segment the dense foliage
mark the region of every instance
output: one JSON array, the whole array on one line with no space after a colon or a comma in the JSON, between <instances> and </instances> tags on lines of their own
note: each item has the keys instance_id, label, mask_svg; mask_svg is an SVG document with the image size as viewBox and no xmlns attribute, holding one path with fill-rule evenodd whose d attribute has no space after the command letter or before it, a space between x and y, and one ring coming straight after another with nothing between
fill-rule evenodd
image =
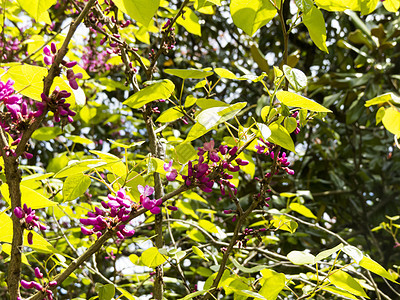
<instances>
[{"instance_id":1,"label":"dense foliage","mask_svg":"<svg viewBox=\"0 0 400 300\"><path fill-rule=\"evenodd\" d=\"M0 295L1 299L244 299L396 299L400 297L398 255L400 153L397 138L400 134L399 84L400 54L399 0L250 0L97 0L1 0L0 71L0 152L1 156L0 245Z\"/></svg>"}]
</instances>

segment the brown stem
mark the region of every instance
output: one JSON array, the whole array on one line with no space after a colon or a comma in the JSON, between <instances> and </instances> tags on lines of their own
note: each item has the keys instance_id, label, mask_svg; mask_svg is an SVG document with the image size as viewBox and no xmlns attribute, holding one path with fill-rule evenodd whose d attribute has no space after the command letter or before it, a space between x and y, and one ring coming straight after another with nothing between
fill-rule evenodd
<instances>
[{"instance_id":1,"label":"brown stem","mask_svg":"<svg viewBox=\"0 0 400 300\"><path fill-rule=\"evenodd\" d=\"M166 33L164 34L160 43L160 47L156 53L152 58L151 64L150 65L148 69L148 71L150 74L150 76L146 76L151 78L153 73L154 73L154 68L158 59L164 51L163 46L170 28L171 28L182 13L184 9L188 4L190 0L185 0L182 4L174 18L171 21L168 27L165 29Z\"/></svg>"},{"instance_id":2,"label":"brown stem","mask_svg":"<svg viewBox=\"0 0 400 300\"><path fill-rule=\"evenodd\" d=\"M11 257L8 270L8 276L7 280L8 290L11 300L15 300L20 296L19 289L20 274L21 262L21 253L23 242L23 228L21 225L20 219L16 217L12 212L13 233L12 244ZM11 202L11 208L13 213L15 208L21 206L21 195L20 188L21 174L19 169L18 171L18 160L6 158L4 162L5 164L5 171Z\"/></svg>"},{"instance_id":3,"label":"brown stem","mask_svg":"<svg viewBox=\"0 0 400 300\"><path fill-rule=\"evenodd\" d=\"M7 144L3 130L1 133L0 145L2 149L1 152L4 160L6 177L10 195L12 213L13 212L16 207L21 207L21 194L20 187L21 175L18 167L19 163L17 159L24 151L29 139L34 131L37 129L45 117L47 110L42 115L42 116L36 119L23 134L16 150L16 156L6 157L4 148ZM20 295L19 288L21 261L21 253L23 245L23 229L19 219L13 214L12 214L13 230L12 249L8 273L8 290L11 300L16 300ZM68 50L68 45L75 31L86 15L89 11L95 0L90 0L78 17L71 25L66 38L62 46L58 52L56 58L44 80L44 94L49 95L50 89L55 77L59 75L60 71L60 65Z\"/></svg>"}]
</instances>

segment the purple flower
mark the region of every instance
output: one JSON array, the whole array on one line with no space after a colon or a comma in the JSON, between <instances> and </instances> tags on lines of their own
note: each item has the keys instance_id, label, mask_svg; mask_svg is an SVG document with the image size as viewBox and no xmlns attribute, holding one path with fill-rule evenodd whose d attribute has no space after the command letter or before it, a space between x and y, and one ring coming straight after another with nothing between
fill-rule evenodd
<instances>
[{"instance_id":1,"label":"purple flower","mask_svg":"<svg viewBox=\"0 0 400 300\"><path fill-rule=\"evenodd\" d=\"M43 274L41 273L39 268L37 266L34 270L35 276L36 278L41 279L43 278Z\"/></svg>"},{"instance_id":2,"label":"purple flower","mask_svg":"<svg viewBox=\"0 0 400 300\"><path fill-rule=\"evenodd\" d=\"M166 177L168 181L174 181L176 178L178 174L177 170L173 168L172 169L173 160L171 160L168 164L166 163L165 162L163 166L165 171L167 172Z\"/></svg>"}]
</instances>

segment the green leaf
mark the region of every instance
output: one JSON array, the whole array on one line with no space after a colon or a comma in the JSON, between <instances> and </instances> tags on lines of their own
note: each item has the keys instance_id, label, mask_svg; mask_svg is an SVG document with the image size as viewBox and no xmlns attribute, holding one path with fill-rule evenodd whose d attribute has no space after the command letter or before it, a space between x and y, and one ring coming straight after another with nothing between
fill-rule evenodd
<instances>
[{"instance_id":1,"label":"green leaf","mask_svg":"<svg viewBox=\"0 0 400 300\"><path fill-rule=\"evenodd\" d=\"M83 144L83 145L95 143L93 141L87 138L73 135L69 135L71 136L67 136L65 137L75 143Z\"/></svg>"},{"instance_id":2,"label":"green leaf","mask_svg":"<svg viewBox=\"0 0 400 300\"><path fill-rule=\"evenodd\" d=\"M168 74L176 76L183 79L202 79L206 77L210 76L214 74L212 71L208 71L199 69L165 69L164 72Z\"/></svg>"},{"instance_id":3,"label":"green leaf","mask_svg":"<svg viewBox=\"0 0 400 300\"><path fill-rule=\"evenodd\" d=\"M277 91L276 96L280 102L281 102L287 106L305 108L311 111L320 112L333 112L316 102L307 98L292 92L284 91Z\"/></svg>"},{"instance_id":4,"label":"green leaf","mask_svg":"<svg viewBox=\"0 0 400 300\"><path fill-rule=\"evenodd\" d=\"M95 291L98 293L99 297L98 299L101 300L110 300L114 297L115 293L115 287L113 284L109 284L103 285L100 283L96 283L95 286Z\"/></svg>"},{"instance_id":5,"label":"green leaf","mask_svg":"<svg viewBox=\"0 0 400 300\"><path fill-rule=\"evenodd\" d=\"M209 261L205 256L202 250L195 246L192 246L192 249L193 253L197 255L203 259L207 261Z\"/></svg>"},{"instance_id":6,"label":"green leaf","mask_svg":"<svg viewBox=\"0 0 400 300\"><path fill-rule=\"evenodd\" d=\"M136 300L136 298L127 291L125 289L118 287L117 286L117 290L125 297L129 300Z\"/></svg>"},{"instance_id":7,"label":"green leaf","mask_svg":"<svg viewBox=\"0 0 400 300\"><path fill-rule=\"evenodd\" d=\"M187 198L201 202L205 204L208 204L207 200L206 200L197 193L194 192L189 190L189 191L184 192L182 195L184 198ZM197 215L196 216L197 218Z\"/></svg>"},{"instance_id":8,"label":"green leaf","mask_svg":"<svg viewBox=\"0 0 400 300\"><path fill-rule=\"evenodd\" d=\"M301 71L300 70L295 68L291 68L290 66L284 65L283 68L284 73L289 82L295 91L299 91L307 87L307 78L305 74Z\"/></svg>"},{"instance_id":9,"label":"green leaf","mask_svg":"<svg viewBox=\"0 0 400 300\"><path fill-rule=\"evenodd\" d=\"M294 143L288 132L285 127L275 122L271 124L270 124L269 128L271 131L271 135L268 140L269 141L282 147L295 153L295 148Z\"/></svg>"},{"instance_id":10,"label":"green leaf","mask_svg":"<svg viewBox=\"0 0 400 300\"><path fill-rule=\"evenodd\" d=\"M264 270L267 271L271 271L269 272L268 273L268 277L263 275L267 272L261 271L261 272L265 280L262 284L262 288L260 289L259 294L263 296L268 300L276 300L279 294L285 286L285 283L286 279L284 274L282 273L278 273L271 270Z\"/></svg>"},{"instance_id":11,"label":"green leaf","mask_svg":"<svg viewBox=\"0 0 400 300\"><path fill-rule=\"evenodd\" d=\"M385 109L384 107L380 107L377 112L376 115L376 125L378 125L382 120L385 114Z\"/></svg>"},{"instance_id":12,"label":"green leaf","mask_svg":"<svg viewBox=\"0 0 400 300\"><path fill-rule=\"evenodd\" d=\"M287 257L293 264L298 265L310 264L314 264L315 258L315 256L307 252L303 251L298 251L294 250L296 251L291 251L287 256Z\"/></svg>"},{"instance_id":13,"label":"green leaf","mask_svg":"<svg viewBox=\"0 0 400 300\"><path fill-rule=\"evenodd\" d=\"M95 107L91 107L85 106L80 110L79 115L83 121L87 124L91 124L92 123L92 119L94 119L97 114L97 110Z\"/></svg>"},{"instance_id":14,"label":"green leaf","mask_svg":"<svg viewBox=\"0 0 400 300\"><path fill-rule=\"evenodd\" d=\"M141 260L144 265L151 268L154 268L166 262L166 260L156 247L151 247L143 252L141 256Z\"/></svg>"},{"instance_id":15,"label":"green leaf","mask_svg":"<svg viewBox=\"0 0 400 300\"><path fill-rule=\"evenodd\" d=\"M71 176L68 176L63 185L63 193L64 201L68 201L73 200L79 197L85 193L85 192L89 187L91 183L91 182L90 178L82 173L78 173Z\"/></svg>"},{"instance_id":16,"label":"green leaf","mask_svg":"<svg viewBox=\"0 0 400 300\"><path fill-rule=\"evenodd\" d=\"M205 237L204 236L200 231L196 229L192 229L192 230L186 232L187 235L189 239L200 243L205 243L206 241Z\"/></svg>"},{"instance_id":17,"label":"green leaf","mask_svg":"<svg viewBox=\"0 0 400 300\"><path fill-rule=\"evenodd\" d=\"M259 293L248 290L244 290L236 289L232 287L228 287L234 292L235 295L239 295L247 297L251 297L255 299L266 300L268 300L265 297L260 294Z\"/></svg>"},{"instance_id":18,"label":"green leaf","mask_svg":"<svg viewBox=\"0 0 400 300\"><path fill-rule=\"evenodd\" d=\"M188 95L185 100L185 103L184 107L186 108L191 106L195 104L197 100L197 98L196 98L192 95Z\"/></svg>"},{"instance_id":19,"label":"green leaf","mask_svg":"<svg viewBox=\"0 0 400 300\"><path fill-rule=\"evenodd\" d=\"M201 36L201 28L198 17L197 16L190 8L186 7L185 10L184 17L183 19L182 15L178 18L176 22L178 24L182 26L189 32L196 35Z\"/></svg>"},{"instance_id":20,"label":"green leaf","mask_svg":"<svg viewBox=\"0 0 400 300\"><path fill-rule=\"evenodd\" d=\"M335 253L343 248L343 244L341 242L339 245L333 248L326 250L323 251L318 254L315 258L315 259L314 263L318 262L330 256L334 253Z\"/></svg>"},{"instance_id":21,"label":"green leaf","mask_svg":"<svg viewBox=\"0 0 400 300\"><path fill-rule=\"evenodd\" d=\"M344 246L342 250L349 256L355 260L358 265L361 260L362 260L363 256L363 255L362 251L355 247L353 246L348 245Z\"/></svg>"},{"instance_id":22,"label":"green leaf","mask_svg":"<svg viewBox=\"0 0 400 300\"><path fill-rule=\"evenodd\" d=\"M196 156L197 152L194 148L190 143L181 143L178 145L174 147L179 163L184 164L188 162L188 161L192 159Z\"/></svg>"},{"instance_id":23,"label":"green leaf","mask_svg":"<svg viewBox=\"0 0 400 300\"><path fill-rule=\"evenodd\" d=\"M155 14L156 14L158 9L160 5L160 0L116 0L112 2L123 12L130 16L130 17L143 25L147 27Z\"/></svg>"},{"instance_id":24,"label":"green leaf","mask_svg":"<svg viewBox=\"0 0 400 300\"><path fill-rule=\"evenodd\" d=\"M271 135L271 131L268 127L268 126L262 123L256 123L260 134L264 141L268 141L267 140Z\"/></svg>"},{"instance_id":25,"label":"green leaf","mask_svg":"<svg viewBox=\"0 0 400 300\"><path fill-rule=\"evenodd\" d=\"M392 93L385 93L370 100L366 101L365 106L368 107L374 105L386 103L391 102L389 101L393 99L393 96L399 98Z\"/></svg>"},{"instance_id":26,"label":"green leaf","mask_svg":"<svg viewBox=\"0 0 400 300\"><path fill-rule=\"evenodd\" d=\"M176 107L172 107L162 112L160 116L157 118L155 122L159 122L163 123L168 122L172 122L185 115Z\"/></svg>"},{"instance_id":27,"label":"green leaf","mask_svg":"<svg viewBox=\"0 0 400 300\"><path fill-rule=\"evenodd\" d=\"M314 219L318 219L317 218L312 212L312 211L305 206L299 203L294 203L294 202L290 204L289 208L294 211L308 218Z\"/></svg>"},{"instance_id":28,"label":"green leaf","mask_svg":"<svg viewBox=\"0 0 400 300\"><path fill-rule=\"evenodd\" d=\"M259 48L256 43L252 43L250 48L250 52L253 59L257 64L261 71L269 73L269 65L264 55Z\"/></svg>"},{"instance_id":29,"label":"green leaf","mask_svg":"<svg viewBox=\"0 0 400 300\"><path fill-rule=\"evenodd\" d=\"M359 11L360 10L359 1L353 1L333 0L315 0L316 5L320 8L330 11L344 11L348 9L355 11Z\"/></svg>"},{"instance_id":30,"label":"green leaf","mask_svg":"<svg viewBox=\"0 0 400 300\"><path fill-rule=\"evenodd\" d=\"M129 149L137 146L141 146L141 145L146 142L144 141L134 142L128 145L121 143L108 139L109 142L118 147L124 148L125 149Z\"/></svg>"},{"instance_id":31,"label":"green leaf","mask_svg":"<svg viewBox=\"0 0 400 300\"><path fill-rule=\"evenodd\" d=\"M297 120L295 118L291 117L286 117L284 120L284 126L290 134L291 133L297 128Z\"/></svg>"},{"instance_id":32,"label":"green leaf","mask_svg":"<svg viewBox=\"0 0 400 300\"><path fill-rule=\"evenodd\" d=\"M153 81L152 84L135 93L122 103L136 109L137 109L150 102L161 99L168 99L172 94L176 86L168 79L157 81Z\"/></svg>"},{"instance_id":33,"label":"green leaf","mask_svg":"<svg viewBox=\"0 0 400 300\"><path fill-rule=\"evenodd\" d=\"M42 141L48 141L58 136L62 133L62 129L59 127L40 127L33 132L32 137L34 139Z\"/></svg>"},{"instance_id":34,"label":"green leaf","mask_svg":"<svg viewBox=\"0 0 400 300\"><path fill-rule=\"evenodd\" d=\"M289 218L283 215L277 216L278 215L274 215L273 218L274 219L270 221L271 225L277 229L287 231L291 233L293 233L297 230L298 226L298 225L296 222Z\"/></svg>"},{"instance_id":35,"label":"green leaf","mask_svg":"<svg viewBox=\"0 0 400 300\"><path fill-rule=\"evenodd\" d=\"M20 185L21 193L21 204L27 204L27 206L33 208L31 209L36 209L40 208L49 207L57 205L57 203L50 200L34 190L24 185ZM10 200L8 184L7 183L3 183L0 188L0 190L4 200L10 205L11 205L11 200Z\"/></svg>"},{"instance_id":36,"label":"green leaf","mask_svg":"<svg viewBox=\"0 0 400 300\"><path fill-rule=\"evenodd\" d=\"M11 256L12 245L10 244L4 243L2 246L0 243L0 254L3 251L5 253L10 256ZM30 266L29 262L25 254L23 253L21 253L21 262L28 266Z\"/></svg>"},{"instance_id":37,"label":"green leaf","mask_svg":"<svg viewBox=\"0 0 400 300\"><path fill-rule=\"evenodd\" d=\"M9 78L15 81L14 86L15 91L27 97L37 101L42 101L41 96L44 86L43 79L48 73L47 68L25 64L23 65L18 65L10 67L6 73L2 75L1 80L5 83ZM51 88L52 91L57 85L62 90L66 90L72 95L66 100L73 103L75 102L75 98L73 90L70 87L64 80L59 77L56 77Z\"/></svg>"},{"instance_id":38,"label":"green leaf","mask_svg":"<svg viewBox=\"0 0 400 300\"><path fill-rule=\"evenodd\" d=\"M382 2L383 6L390 12L397 12L399 9L400 5L400 1L398 0L386 0Z\"/></svg>"},{"instance_id":39,"label":"green leaf","mask_svg":"<svg viewBox=\"0 0 400 300\"><path fill-rule=\"evenodd\" d=\"M266 268L268 268L268 266L264 265L258 265L254 267L250 268L245 267L238 262L232 257L229 257L229 258L235 266L237 268L241 271L245 273L255 273L260 271Z\"/></svg>"},{"instance_id":40,"label":"green leaf","mask_svg":"<svg viewBox=\"0 0 400 300\"><path fill-rule=\"evenodd\" d=\"M346 291L333 286L326 286L321 289L324 290L329 291L334 293L337 294L347 297L351 299L353 299L357 300L359 298L357 298L350 293L349 293Z\"/></svg>"},{"instance_id":41,"label":"green leaf","mask_svg":"<svg viewBox=\"0 0 400 300\"><path fill-rule=\"evenodd\" d=\"M323 17L322 13L317 7L313 6L311 10L307 13L303 14L303 23L307 28L309 32L311 38L315 45L321 50L327 53L329 52L326 43L326 28L325 21Z\"/></svg>"},{"instance_id":42,"label":"green leaf","mask_svg":"<svg viewBox=\"0 0 400 300\"><path fill-rule=\"evenodd\" d=\"M53 176L55 177L53 178L61 178L76 174L82 172L84 172L99 166L99 165L103 165L107 163L100 159L88 159L90 160L74 161L70 161L69 165L65 167Z\"/></svg>"},{"instance_id":43,"label":"green leaf","mask_svg":"<svg viewBox=\"0 0 400 300\"><path fill-rule=\"evenodd\" d=\"M362 287L358 281L357 281L347 273L341 270L337 270L333 272L335 273L330 274L328 278L332 284L336 286L337 287L349 292L354 295L369 298Z\"/></svg>"},{"instance_id":44,"label":"green leaf","mask_svg":"<svg viewBox=\"0 0 400 300\"><path fill-rule=\"evenodd\" d=\"M311 10L314 5L312 0L295 0L295 3L298 8L304 13L306 14Z\"/></svg>"},{"instance_id":45,"label":"green leaf","mask_svg":"<svg viewBox=\"0 0 400 300\"><path fill-rule=\"evenodd\" d=\"M196 123L191 129L185 141L188 142L196 139L204 135L214 127L222 123L227 121L232 118L237 114L248 104L245 102L241 102L234 104L227 107L215 107L204 110L198 114Z\"/></svg>"},{"instance_id":46,"label":"green leaf","mask_svg":"<svg viewBox=\"0 0 400 300\"><path fill-rule=\"evenodd\" d=\"M264 122L267 122L267 116L269 120L270 119L274 117L277 113L277 110L274 108L273 107L271 112L271 107L269 106L264 106L261 110L261 116Z\"/></svg>"},{"instance_id":47,"label":"green leaf","mask_svg":"<svg viewBox=\"0 0 400 300\"><path fill-rule=\"evenodd\" d=\"M400 136L400 113L397 108L393 107L390 107L385 110L385 113L382 119L382 122L386 129L393 134L397 136Z\"/></svg>"},{"instance_id":48,"label":"green leaf","mask_svg":"<svg viewBox=\"0 0 400 300\"><path fill-rule=\"evenodd\" d=\"M48 12L49 8L55 4L57 0L18 0L18 2L25 11L33 18L38 22L43 21L44 21L48 24L51 24L51 20L50 20Z\"/></svg>"},{"instance_id":49,"label":"green leaf","mask_svg":"<svg viewBox=\"0 0 400 300\"><path fill-rule=\"evenodd\" d=\"M363 268L368 270L389 280L393 282L397 283L388 271L387 271L379 264L370 258L366 256L363 256L363 257L359 263L359 265Z\"/></svg>"},{"instance_id":50,"label":"green leaf","mask_svg":"<svg viewBox=\"0 0 400 300\"><path fill-rule=\"evenodd\" d=\"M223 68L215 68L214 71L216 74L223 78L232 79L237 80L238 78L235 74L228 70Z\"/></svg>"},{"instance_id":51,"label":"green leaf","mask_svg":"<svg viewBox=\"0 0 400 300\"><path fill-rule=\"evenodd\" d=\"M252 37L258 29L265 25L274 18L277 13L276 9L269 1L259 0L232 0L230 4L230 9L233 20L236 26L240 28L246 33Z\"/></svg>"},{"instance_id":52,"label":"green leaf","mask_svg":"<svg viewBox=\"0 0 400 300\"><path fill-rule=\"evenodd\" d=\"M223 106L227 107L230 105L226 103L218 100L206 98L199 98L198 100L197 98L196 105L203 109L206 109L214 107L223 107Z\"/></svg>"},{"instance_id":53,"label":"green leaf","mask_svg":"<svg viewBox=\"0 0 400 300\"><path fill-rule=\"evenodd\" d=\"M189 300L201 295L203 295L208 292L212 290L213 289L205 289L207 290L198 291L191 293L182 298L178 299L179 300Z\"/></svg>"},{"instance_id":54,"label":"green leaf","mask_svg":"<svg viewBox=\"0 0 400 300\"><path fill-rule=\"evenodd\" d=\"M207 231L211 233L218 233L218 230L215 224L207 220L203 219L198 222L200 227L201 227Z\"/></svg>"}]
</instances>

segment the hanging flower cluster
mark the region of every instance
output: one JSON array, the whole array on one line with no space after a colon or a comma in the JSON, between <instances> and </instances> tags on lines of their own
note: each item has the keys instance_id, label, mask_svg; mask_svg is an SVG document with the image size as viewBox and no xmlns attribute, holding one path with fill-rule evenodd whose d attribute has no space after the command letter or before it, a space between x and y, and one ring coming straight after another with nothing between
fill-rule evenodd
<instances>
[{"instance_id":1,"label":"hanging flower cluster","mask_svg":"<svg viewBox=\"0 0 400 300\"><path fill-rule=\"evenodd\" d=\"M14 210L14 215L18 218L19 218L22 225L25 229L30 230L27 237L28 241L28 242L31 246L33 243L33 234L31 230L32 230L36 227L43 231L44 230L46 230L46 226L42 224L38 221L39 217L35 215L35 210L33 210L25 204L24 203L23 208L17 206Z\"/></svg>"},{"instance_id":2,"label":"hanging flower cluster","mask_svg":"<svg viewBox=\"0 0 400 300\"><path fill-rule=\"evenodd\" d=\"M115 196L110 194L108 196L109 201L103 201L101 202L103 209L96 207L94 212L88 212L86 219L82 218L80 220L81 223L86 226L93 226L93 228L89 229L83 226L81 228L82 233L86 235L91 235L95 233L99 238L108 229L113 228L118 225L116 233L119 239L123 240L127 237L133 236L135 232L134 230L127 230L125 224L117 225L121 222L125 222L129 220L131 210L133 202L127 194L125 190L122 187L116 194Z\"/></svg>"},{"instance_id":3,"label":"hanging flower cluster","mask_svg":"<svg viewBox=\"0 0 400 300\"><path fill-rule=\"evenodd\" d=\"M53 300L53 292L48 288L50 287L54 287L57 285L57 281L52 281L48 282L48 284L43 286L42 284L35 281L29 281L21 280L20 282L22 287L26 289L30 289L34 288L38 291L45 293L45 297L44 300ZM43 278L43 275L38 267L37 266L34 270L35 277L40 280L44 279ZM21 299L20 297L17 298Z\"/></svg>"},{"instance_id":4,"label":"hanging flower cluster","mask_svg":"<svg viewBox=\"0 0 400 300\"><path fill-rule=\"evenodd\" d=\"M233 176L226 172L238 172L241 166L246 166L249 162L238 158L234 160L236 164L232 164L231 160L236 154L238 149L237 145L230 149L227 145L222 145L215 149L214 139L209 142L204 143L203 148L199 147L198 150L198 161L195 165L193 161L188 161L188 175L181 175L188 187L193 184L199 186L201 190L208 193L212 192L212 188L215 182L208 176L216 169L220 169L220 175L218 181L222 195L226 195L225 186L232 190L235 195L237 194L237 189L229 180L233 178ZM204 154L208 155L207 162Z\"/></svg>"}]
</instances>

